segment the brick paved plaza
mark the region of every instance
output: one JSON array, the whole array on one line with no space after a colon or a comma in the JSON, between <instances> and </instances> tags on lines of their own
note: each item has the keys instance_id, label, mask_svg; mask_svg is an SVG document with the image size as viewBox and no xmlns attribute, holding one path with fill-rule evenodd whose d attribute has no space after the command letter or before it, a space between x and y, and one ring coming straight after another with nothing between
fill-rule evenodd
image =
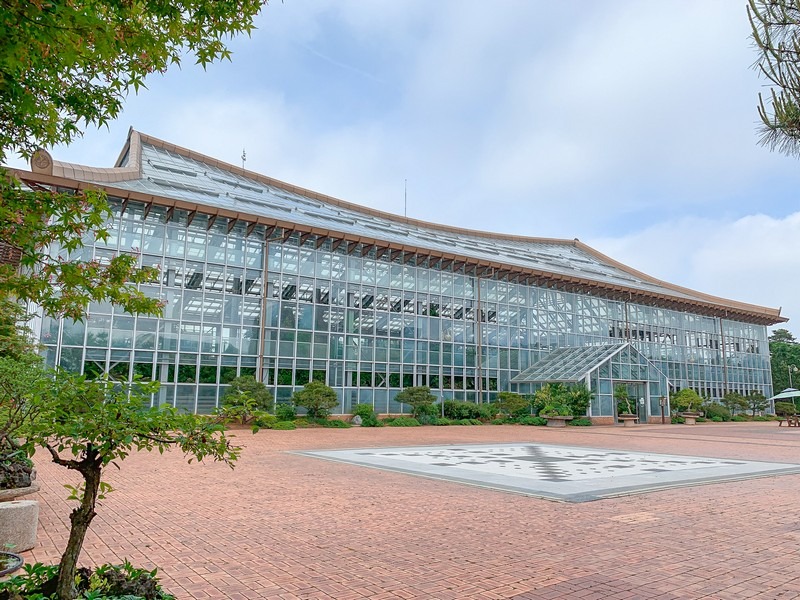
<instances>
[{"instance_id":1,"label":"brick paved plaza","mask_svg":"<svg viewBox=\"0 0 800 600\"><path fill-rule=\"evenodd\" d=\"M457 444L536 443L788 463L800 463L800 429L779 428L775 422L622 428L604 427L556 429L514 426L400 428L237 432L238 439L245 448L235 471L219 464L187 465L180 455L135 455L123 463L121 472L109 466L107 479L116 489L101 505L84 547L83 563L117 562L127 558L137 566L160 566L163 585L180 599L322 598L349 599L577 598L582 599L685 598L689 599L800 598L800 474L687 487L575 504L555 502L522 495L293 454L288 451ZM39 543L25 561L56 562L66 540L70 507L63 484L77 481L39 455L37 462L42 490L35 496L41 504Z\"/></svg>"}]
</instances>

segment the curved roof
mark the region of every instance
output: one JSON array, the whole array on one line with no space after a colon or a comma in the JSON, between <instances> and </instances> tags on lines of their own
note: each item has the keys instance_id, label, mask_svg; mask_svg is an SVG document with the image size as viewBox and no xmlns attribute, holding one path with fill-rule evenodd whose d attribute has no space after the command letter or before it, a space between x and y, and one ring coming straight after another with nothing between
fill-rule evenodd
<instances>
[{"instance_id":1,"label":"curved roof","mask_svg":"<svg viewBox=\"0 0 800 600\"><path fill-rule=\"evenodd\" d=\"M769 325L787 320L778 310L711 296L662 281L619 263L577 240L550 239L484 232L425 222L367 208L263 176L131 130L115 167L96 168L54 161L44 169L33 166L34 180L61 185L65 179L102 186L112 195L220 215L243 221L281 227L354 242L422 253L480 265L487 268L579 288L591 293ZM22 179L31 179L31 174L17 172Z\"/></svg>"}]
</instances>

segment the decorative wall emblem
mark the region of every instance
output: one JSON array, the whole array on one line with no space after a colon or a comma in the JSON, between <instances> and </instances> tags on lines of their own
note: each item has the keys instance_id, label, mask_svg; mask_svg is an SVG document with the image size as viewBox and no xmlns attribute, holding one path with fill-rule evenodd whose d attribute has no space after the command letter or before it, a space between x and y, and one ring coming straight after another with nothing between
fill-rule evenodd
<instances>
[{"instance_id":1,"label":"decorative wall emblem","mask_svg":"<svg viewBox=\"0 0 800 600\"><path fill-rule=\"evenodd\" d=\"M33 172L53 175L53 161L51 156L45 149L38 149L33 155L31 159L31 165Z\"/></svg>"}]
</instances>

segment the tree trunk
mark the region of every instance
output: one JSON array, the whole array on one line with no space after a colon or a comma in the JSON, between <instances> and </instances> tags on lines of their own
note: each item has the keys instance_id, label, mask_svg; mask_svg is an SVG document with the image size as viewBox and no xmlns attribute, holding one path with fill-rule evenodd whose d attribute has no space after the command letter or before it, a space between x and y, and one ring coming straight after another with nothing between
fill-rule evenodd
<instances>
[{"instance_id":1,"label":"tree trunk","mask_svg":"<svg viewBox=\"0 0 800 600\"><path fill-rule=\"evenodd\" d=\"M56 592L58 600L72 600L76 595L74 584L77 563L88 528L95 515L95 510L101 477L102 466L91 452L79 470L84 478L84 491L79 507L73 510L70 516L71 526L69 540L61 559Z\"/></svg>"}]
</instances>

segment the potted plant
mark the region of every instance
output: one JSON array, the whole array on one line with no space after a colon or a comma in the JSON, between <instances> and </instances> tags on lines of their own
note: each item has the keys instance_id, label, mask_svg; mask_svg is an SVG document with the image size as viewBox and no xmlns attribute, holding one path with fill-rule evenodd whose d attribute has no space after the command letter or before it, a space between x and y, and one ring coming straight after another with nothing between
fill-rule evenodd
<instances>
[{"instance_id":1,"label":"potted plant","mask_svg":"<svg viewBox=\"0 0 800 600\"><path fill-rule=\"evenodd\" d=\"M624 426L631 426L635 425L638 419L638 415L634 412L629 395L627 386L623 384L619 384L614 387L614 397L617 403L617 419L622 422Z\"/></svg>"},{"instance_id":2,"label":"potted plant","mask_svg":"<svg viewBox=\"0 0 800 600\"><path fill-rule=\"evenodd\" d=\"M570 408L564 404L557 402L556 402L545 405L542 409L539 415L547 420L547 427L566 427L566 422L573 419Z\"/></svg>"},{"instance_id":3,"label":"potted plant","mask_svg":"<svg viewBox=\"0 0 800 600\"><path fill-rule=\"evenodd\" d=\"M703 401L702 397L696 392L690 388L686 388L681 390L672 396L671 401L672 406L684 420L685 425L695 425L697 417L702 416L700 411Z\"/></svg>"},{"instance_id":4,"label":"potted plant","mask_svg":"<svg viewBox=\"0 0 800 600\"><path fill-rule=\"evenodd\" d=\"M8 551L0 551L0 577L4 577L13 573L22 567L24 561L23 557L18 554Z\"/></svg>"}]
</instances>

